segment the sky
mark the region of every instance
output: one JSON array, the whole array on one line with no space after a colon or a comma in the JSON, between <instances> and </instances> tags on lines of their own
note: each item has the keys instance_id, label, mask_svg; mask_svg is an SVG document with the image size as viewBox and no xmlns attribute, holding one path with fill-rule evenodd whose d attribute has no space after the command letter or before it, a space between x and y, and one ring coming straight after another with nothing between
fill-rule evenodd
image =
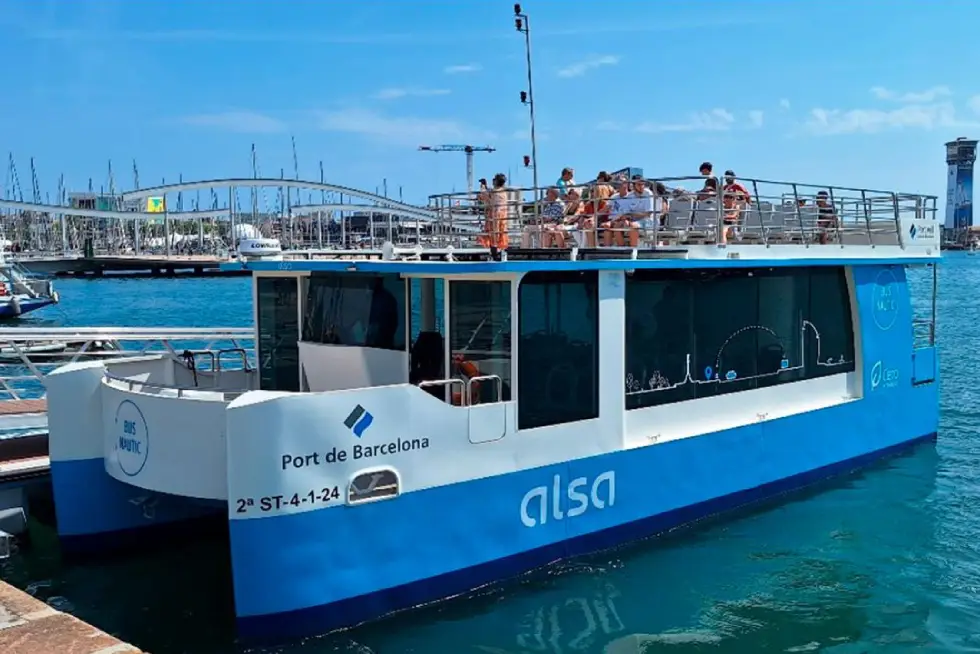
<instances>
[{"instance_id":1,"label":"sky","mask_svg":"<svg viewBox=\"0 0 980 654\"><path fill-rule=\"evenodd\" d=\"M300 178L318 181L322 160L325 181L371 191L386 182L389 194L422 204L429 195L465 189L464 154L419 152L419 145L464 144L495 147L496 152L475 154L476 178L504 172L514 185L531 186L532 174L521 162L531 152L528 111L518 97L527 87L524 39L514 28L513 3L495 0L225 0L4 0L0 20L5 92L0 95L3 146L12 153L25 197L30 191L30 160L33 156L41 192L55 195L60 174L71 191L108 186L108 162L112 161L117 188L132 189L134 158L143 188L161 182L250 176L253 143L262 177L294 176L291 138L295 138ZM623 0L610 4L573 0L532 0L521 4L530 18L539 184L553 184L563 166L573 166L580 181L606 170L640 166L648 177L695 175L702 160L745 177L945 195L944 142L959 136L980 138L980 49L952 35L952 26L980 24L980 3L970 0L828 0L818 3L795 0Z\"/></svg>"}]
</instances>

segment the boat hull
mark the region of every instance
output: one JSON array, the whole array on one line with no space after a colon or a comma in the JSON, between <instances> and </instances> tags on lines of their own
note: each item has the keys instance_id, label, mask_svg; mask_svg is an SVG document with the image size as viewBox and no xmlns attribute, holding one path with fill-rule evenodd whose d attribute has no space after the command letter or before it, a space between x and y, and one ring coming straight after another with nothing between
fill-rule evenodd
<instances>
[{"instance_id":1,"label":"boat hull","mask_svg":"<svg viewBox=\"0 0 980 654\"><path fill-rule=\"evenodd\" d=\"M16 311L10 301L0 302L0 320L14 319L31 312L38 310L56 303L56 299L44 297L32 298L24 297L19 299L19 311Z\"/></svg>"},{"instance_id":2,"label":"boat hull","mask_svg":"<svg viewBox=\"0 0 980 654\"><path fill-rule=\"evenodd\" d=\"M534 569L563 558L598 551L663 532L706 517L770 498L864 466L935 437L937 426L937 383L911 385L876 397L762 423L450 485L405 493L394 500L247 520L230 521L238 630L243 639L276 640L351 626L396 611L456 595ZM539 513L535 499L527 504L529 490L546 490ZM579 480L579 497L569 487ZM594 483L605 475L609 483Z\"/></svg>"}]
</instances>

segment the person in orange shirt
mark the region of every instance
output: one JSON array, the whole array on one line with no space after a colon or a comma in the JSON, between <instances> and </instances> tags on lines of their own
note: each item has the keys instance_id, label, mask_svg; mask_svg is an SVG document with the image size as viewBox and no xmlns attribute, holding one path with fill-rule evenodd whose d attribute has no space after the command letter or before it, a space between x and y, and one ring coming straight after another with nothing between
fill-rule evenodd
<instances>
[{"instance_id":1,"label":"person in orange shirt","mask_svg":"<svg viewBox=\"0 0 980 654\"><path fill-rule=\"evenodd\" d=\"M483 225L484 234L479 236L477 240L482 246L491 248L504 249L508 247L509 241L507 230L508 206L507 207L508 192L506 185L506 176L499 172L492 180L493 189L480 191L478 198L485 206L485 217Z\"/></svg>"}]
</instances>

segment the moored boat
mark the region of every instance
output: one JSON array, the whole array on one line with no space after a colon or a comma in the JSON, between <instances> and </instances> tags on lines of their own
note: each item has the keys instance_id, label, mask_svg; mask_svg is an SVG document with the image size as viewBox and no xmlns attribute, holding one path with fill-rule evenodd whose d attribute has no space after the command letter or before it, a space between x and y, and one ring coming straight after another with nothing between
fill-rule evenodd
<instances>
[{"instance_id":1,"label":"moored boat","mask_svg":"<svg viewBox=\"0 0 980 654\"><path fill-rule=\"evenodd\" d=\"M298 636L342 628L493 583L567 557L611 547L811 484L936 437L938 421L938 373L935 344L935 296L913 306L907 282L908 269L923 266L934 277L941 250L933 196L743 180L752 196L738 202L672 192L655 216L634 205L620 216L621 235L602 233L604 222L582 219L546 247L543 236L562 226L541 222L540 189L507 193L518 200L487 220L468 195L432 198L447 238L432 247L391 245L358 258L235 262L253 271L257 367L191 373L180 357L69 364L47 377L52 476L61 537L66 548L111 544L126 535L215 511L228 517L237 625L243 638ZM485 232L493 247L470 241L458 227L467 223ZM650 179L666 188L694 180ZM587 246L622 238L633 245Z\"/></svg>"}]
</instances>

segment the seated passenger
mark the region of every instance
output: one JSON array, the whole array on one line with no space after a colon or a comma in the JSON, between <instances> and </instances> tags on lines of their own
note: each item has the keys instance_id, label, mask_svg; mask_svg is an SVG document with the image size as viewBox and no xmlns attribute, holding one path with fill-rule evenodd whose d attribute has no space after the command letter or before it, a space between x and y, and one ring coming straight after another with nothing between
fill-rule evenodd
<instances>
[{"instance_id":1,"label":"seated passenger","mask_svg":"<svg viewBox=\"0 0 980 654\"><path fill-rule=\"evenodd\" d=\"M569 167L565 167L561 172L560 176L555 185L558 189L560 197L565 200L569 189L575 186L574 177L574 170Z\"/></svg>"},{"instance_id":2,"label":"seated passenger","mask_svg":"<svg viewBox=\"0 0 980 654\"><path fill-rule=\"evenodd\" d=\"M618 230L629 229L631 224L629 217L631 215L634 201L631 196L631 187L628 181L623 180L619 182L616 195L609 202L610 209L607 227L603 232L603 245L607 247L612 245ZM618 240L622 242L621 235Z\"/></svg>"},{"instance_id":3,"label":"seated passenger","mask_svg":"<svg viewBox=\"0 0 980 654\"><path fill-rule=\"evenodd\" d=\"M816 205L818 208L818 213L817 226L819 230L818 238L820 243L824 244L828 243L830 239L830 235L836 231L838 227L838 221L835 210L829 200L829 195L827 191L818 191L816 198Z\"/></svg>"},{"instance_id":4,"label":"seated passenger","mask_svg":"<svg viewBox=\"0 0 980 654\"><path fill-rule=\"evenodd\" d=\"M525 232L525 238L529 238L528 231L533 230L540 234L541 247L550 247L555 240L557 232L563 223L566 210L566 205L559 195L559 189L554 186L547 189L545 198L541 206L540 215L541 225L529 227ZM563 233L560 238L564 238Z\"/></svg>"},{"instance_id":5,"label":"seated passenger","mask_svg":"<svg viewBox=\"0 0 980 654\"><path fill-rule=\"evenodd\" d=\"M715 198L718 192L718 183L716 178L706 178L704 186L695 196L697 200L705 200Z\"/></svg>"},{"instance_id":6,"label":"seated passenger","mask_svg":"<svg viewBox=\"0 0 980 654\"><path fill-rule=\"evenodd\" d=\"M599 230L605 231L608 226L611 209L609 200L614 196L614 191L610 183L612 178L607 172L603 171L597 175L596 184L589 194L589 198L585 201L582 215L581 226L585 233L585 247L596 247L597 241L597 234Z\"/></svg>"},{"instance_id":7,"label":"seated passenger","mask_svg":"<svg viewBox=\"0 0 980 654\"><path fill-rule=\"evenodd\" d=\"M677 190L671 191L662 182L655 182L654 186L655 206L655 211L658 224L662 227L666 225L666 221L669 210L670 197L674 195L678 195Z\"/></svg>"},{"instance_id":8,"label":"seated passenger","mask_svg":"<svg viewBox=\"0 0 980 654\"><path fill-rule=\"evenodd\" d=\"M631 202L628 212L621 215L613 234L614 244L620 246L624 245L623 233L628 233L628 243L631 248L636 248L639 244L639 228L654 230L656 226L654 196L653 192L646 187L646 183L641 176L635 175L633 179L633 188L627 197Z\"/></svg>"},{"instance_id":9,"label":"seated passenger","mask_svg":"<svg viewBox=\"0 0 980 654\"><path fill-rule=\"evenodd\" d=\"M583 204L581 194L581 189L574 187L567 190L565 207L563 216L556 225L549 233L555 246L561 248L568 247L568 232L580 229L583 209Z\"/></svg>"}]
</instances>

